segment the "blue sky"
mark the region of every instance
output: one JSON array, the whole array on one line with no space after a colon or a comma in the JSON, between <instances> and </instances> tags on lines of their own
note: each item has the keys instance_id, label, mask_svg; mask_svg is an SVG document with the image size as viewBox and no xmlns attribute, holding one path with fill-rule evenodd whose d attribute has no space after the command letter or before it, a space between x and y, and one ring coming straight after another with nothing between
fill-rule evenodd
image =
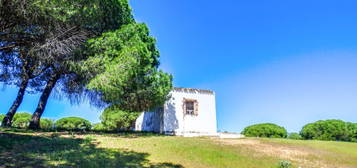
<instances>
[{"instance_id":1,"label":"blue sky","mask_svg":"<svg viewBox=\"0 0 357 168\"><path fill-rule=\"evenodd\" d=\"M357 123L357 12L355 8L357 1L330 1L326 0L306 1L287 1L279 0L263 1L249 1L227 0L220 1L186 0L130 0L136 19L140 22L145 22L149 27L153 36L157 38L158 47L161 53L161 68L173 74L175 86L209 89L216 91L217 107L218 129L222 130L239 132L247 125L264 122L272 122L283 126L290 131L299 131L304 124L318 120L336 118ZM56 118L67 116L78 116L86 118L93 122L98 122L101 110L89 107L86 103L79 106L72 106L65 100L59 100L51 99L44 115L45 117ZM15 96L16 88L8 87L0 93L0 112L5 114ZM38 95L27 95L19 110L33 112L37 103Z\"/></svg>"}]
</instances>

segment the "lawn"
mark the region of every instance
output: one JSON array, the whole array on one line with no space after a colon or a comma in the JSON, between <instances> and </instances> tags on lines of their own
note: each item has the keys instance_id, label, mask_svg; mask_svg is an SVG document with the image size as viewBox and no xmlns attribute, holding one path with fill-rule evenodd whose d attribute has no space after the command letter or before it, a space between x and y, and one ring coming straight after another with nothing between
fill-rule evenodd
<instances>
[{"instance_id":1,"label":"lawn","mask_svg":"<svg viewBox=\"0 0 357 168\"><path fill-rule=\"evenodd\" d=\"M179 168L183 167L204 168L276 168L279 162L283 160L291 161L295 167L343 167L350 168L357 167L357 143L313 141L304 141L280 139L259 139L255 138L235 139L223 139L203 137L199 138L190 138L167 136L145 133L97 134L90 133L80 134L45 132L35 132L8 130L0 130L0 167L26 167L30 168L53 167L86 167L84 168L99 167L103 168L110 167L119 167L138 168L142 167L159 168Z\"/></svg>"}]
</instances>

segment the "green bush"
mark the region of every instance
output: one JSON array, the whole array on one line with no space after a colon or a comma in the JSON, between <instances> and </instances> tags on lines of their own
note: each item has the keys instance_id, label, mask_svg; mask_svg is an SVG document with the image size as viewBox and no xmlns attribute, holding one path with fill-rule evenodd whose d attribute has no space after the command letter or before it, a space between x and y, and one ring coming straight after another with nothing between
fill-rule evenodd
<instances>
[{"instance_id":1,"label":"green bush","mask_svg":"<svg viewBox=\"0 0 357 168\"><path fill-rule=\"evenodd\" d=\"M98 124L94 124L92 128L93 131L106 131L106 130L105 126L101 123L96 123Z\"/></svg>"},{"instance_id":2,"label":"green bush","mask_svg":"<svg viewBox=\"0 0 357 168\"><path fill-rule=\"evenodd\" d=\"M357 135L357 125L352 123L341 121L343 120L321 120L316 122L305 125L302 129L300 133L301 136L305 139L323 140L344 141L356 141Z\"/></svg>"},{"instance_id":3,"label":"green bush","mask_svg":"<svg viewBox=\"0 0 357 168\"><path fill-rule=\"evenodd\" d=\"M357 123L353 123L347 122L347 128L349 133L348 133L350 136L350 141L355 142L357 142Z\"/></svg>"},{"instance_id":4,"label":"green bush","mask_svg":"<svg viewBox=\"0 0 357 168\"><path fill-rule=\"evenodd\" d=\"M41 129L50 130L54 128L54 124L53 120L44 118L43 117L40 121L40 127Z\"/></svg>"},{"instance_id":5,"label":"green bush","mask_svg":"<svg viewBox=\"0 0 357 168\"><path fill-rule=\"evenodd\" d=\"M29 113L21 112L23 113L16 113L14 116L12 123L12 127L19 128L27 128L32 117L33 116ZM52 120L44 118L41 118L40 123L41 130L42 129L52 129L54 124ZM1 115L0 117L1 119Z\"/></svg>"},{"instance_id":6,"label":"green bush","mask_svg":"<svg viewBox=\"0 0 357 168\"><path fill-rule=\"evenodd\" d=\"M140 114L141 113L135 112L129 112L121 110L117 107L115 106L111 106L107 108L106 108L102 114L100 118L105 129L111 131L118 131L125 130L125 131L129 130L134 127L135 121Z\"/></svg>"},{"instance_id":7,"label":"green bush","mask_svg":"<svg viewBox=\"0 0 357 168\"><path fill-rule=\"evenodd\" d=\"M22 112L24 113L16 113L13 118L12 125L12 127L21 128L27 128L31 119L32 115L28 113Z\"/></svg>"},{"instance_id":8,"label":"green bush","mask_svg":"<svg viewBox=\"0 0 357 168\"><path fill-rule=\"evenodd\" d=\"M77 131L89 130L91 127L91 123L89 121L82 118L76 117L65 117L67 118L63 118L55 122L55 125L56 129L62 130Z\"/></svg>"},{"instance_id":9,"label":"green bush","mask_svg":"<svg viewBox=\"0 0 357 168\"><path fill-rule=\"evenodd\" d=\"M297 133L290 133L287 138L289 139L300 140L302 139L301 135Z\"/></svg>"},{"instance_id":10,"label":"green bush","mask_svg":"<svg viewBox=\"0 0 357 168\"><path fill-rule=\"evenodd\" d=\"M4 114L0 114L0 123L1 123L5 116Z\"/></svg>"},{"instance_id":11,"label":"green bush","mask_svg":"<svg viewBox=\"0 0 357 168\"><path fill-rule=\"evenodd\" d=\"M289 161L287 161L283 160L285 161L280 161L278 164L278 168L292 168L292 163Z\"/></svg>"},{"instance_id":12,"label":"green bush","mask_svg":"<svg viewBox=\"0 0 357 168\"><path fill-rule=\"evenodd\" d=\"M275 124L269 123L262 123L264 124L260 124L252 125L247 127L243 130L242 134L248 137L261 137L278 138L285 138L287 137L287 133L286 129Z\"/></svg>"}]
</instances>

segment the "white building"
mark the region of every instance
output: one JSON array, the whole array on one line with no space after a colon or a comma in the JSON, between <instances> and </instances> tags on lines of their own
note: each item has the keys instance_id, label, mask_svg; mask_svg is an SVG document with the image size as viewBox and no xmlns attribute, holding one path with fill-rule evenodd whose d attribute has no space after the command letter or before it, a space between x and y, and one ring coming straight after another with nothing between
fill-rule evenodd
<instances>
[{"instance_id":1,"label":"white building","mask_svg":"<svg viewBox=\"0 0 357 168\"><path fill-rule=\"evenodd\" d=\"M150 131L162 133L175 135L192 136L208 136L217 135L216 109L215 100L215 93L211 91L207 90L194 89L186 88L175 88L170 94L170 99L165 103L163 107L157 109L151 112L144 112L140 115L136 121L135 129L138 131Z\"/></svg>"}]
</instances>

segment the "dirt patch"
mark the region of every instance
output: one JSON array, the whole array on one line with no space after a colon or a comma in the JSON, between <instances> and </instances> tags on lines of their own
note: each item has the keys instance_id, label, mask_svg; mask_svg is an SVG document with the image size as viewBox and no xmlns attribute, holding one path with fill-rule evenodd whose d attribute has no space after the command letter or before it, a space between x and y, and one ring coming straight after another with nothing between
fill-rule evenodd
<instances>
[{"instance_id":1,"label":"dirt patch","mask_svg":"<svg viewBox=\"0 0 357 168\"><path fill-rule=\"evenodd\" d=\"M282 160L289 160L298 164L302 168L348 168L340 165L332 165L328 163L323 160L322 156L328 154L323 151L312 149L307 147L297 146L268 142L257 139L221 139L215 138L214 141L221 144L236 146L250 150L254 151L258 155L265 155L281 159Z\"/></svg>"}]
</instances>

